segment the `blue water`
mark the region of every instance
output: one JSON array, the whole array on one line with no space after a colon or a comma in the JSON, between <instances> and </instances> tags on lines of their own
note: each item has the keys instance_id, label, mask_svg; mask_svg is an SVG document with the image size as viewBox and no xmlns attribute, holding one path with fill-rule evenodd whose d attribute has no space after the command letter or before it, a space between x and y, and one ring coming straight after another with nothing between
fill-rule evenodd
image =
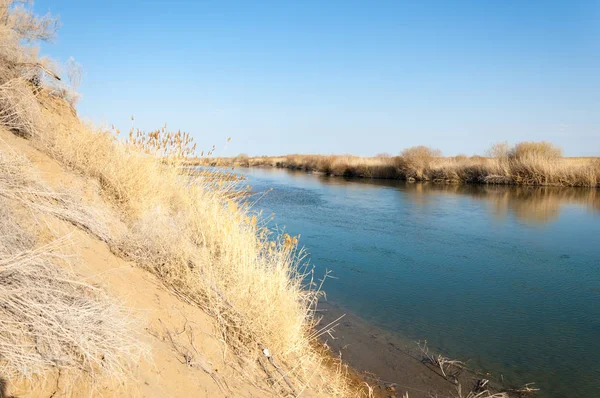
<instances>
[{"instance_id":1,"label":"blue water","mask_svg":"<svg viewBox=\"0 0 600 398\"><path fill-rule=\"evenodd\" d=\"M424 340L451 357L468 361L469 367L491 372L514 383L536 382L541 397L600 397L600 190L406 184L393 181L348 180L274 169L241 169L255 192L267 192L254 207L266 214L276 213L272 227L284 227L292 235L301 234L300 243L305 246L317 271L331 270L336 279L329 279L325 286L328 298L375 325L409 339Z\"/></svg>"}]
</instances>

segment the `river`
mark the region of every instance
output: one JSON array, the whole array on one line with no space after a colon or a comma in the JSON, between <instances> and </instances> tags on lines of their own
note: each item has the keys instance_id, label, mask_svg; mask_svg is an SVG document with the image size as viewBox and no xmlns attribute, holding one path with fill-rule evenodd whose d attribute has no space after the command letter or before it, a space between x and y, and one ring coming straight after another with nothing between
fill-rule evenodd
<instances>
[{"instance_id":1,"label":"river","mask_svg":"<svg viewBox=\"0 0 600 398\"><path fill-rule=\"evenodd\" d=\"M541 391L538 396L551 398L600 396L600 189L418 184L384 180L355 180L274 169L236 169L246 176L258 200L253 209L276 214L270 226L298 236L318 274L330 269L333 277L324 284L328 299L377 328L407 340L427 340L430 346L450 357L466 361L470 367L488 372L517 384L534 382Z\"/></svg>"}]
</instances>

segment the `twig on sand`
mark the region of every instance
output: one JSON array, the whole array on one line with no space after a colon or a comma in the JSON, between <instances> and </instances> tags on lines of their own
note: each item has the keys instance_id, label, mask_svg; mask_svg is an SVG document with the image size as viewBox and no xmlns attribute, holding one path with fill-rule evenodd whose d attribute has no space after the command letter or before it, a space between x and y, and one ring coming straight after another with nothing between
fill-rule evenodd
<instances>
[{"instance_id":1,"label":"twig on sand","mask_svg":"<svg viewBox=\"0 0 600 398\"><path fill-rule=\"evenodd\" d=\"M508 398L513 396L520 397L539 391L540 390L531 386L535 383L528 383L519 388L506 388L498 389L491 387L489 379L482 379L476 380L475 384L471 390L465 396L462 391L462 386L459 382L458 377L463 370L467 368L464 362L449 359L440 354L435 355L430 352L426 340L422 343L419 341L416 343L422 354L422 362L439 368L444 378L453 382L457 385L457 394L456 398Z\"/></svg>"},{"instance_id":2,"label":"twig on sand","mask_svg":"<svg viewBox=\"0 0 600 398\"><path fill-rule=\"evenodd\" d=\"M456 384L458 384L458 376L466 366L462 361L452 360L440 354L436 355L429 353L429 348L427 345L427 341L423 341L425 343L417 342L417 345L421 351L423 355L422 362L427 363L439 368L444 378L452 381Z\"/></svg>"},{"instance_id":3,"label":"twig on sand","mask_svg":"<svg viewBox=\"0 0 600 398\"><path fill-rule=\"evenodd\" d=\"M160 318L158 318L175 352L181 356L183 360L178 358L181 363L191 367L197 368L208 374L214 381L225 396L228 396L229 389L227 385L211 368L211 364L205 360L195 346L194 341L194 333L192 328L188 325L187 318L182 330L178 335L180 335L184 332L186 332L190 345L194 351L192 353L186 346L176 341L171 332L164 324Z\"/></svg>"},{"instance_id":4,"label":"twig on sand","mask_svg":"<svg viewBox=\"0 0 600 398\"><path fill-rule=\"evenodd\" d=\"M461 384L458 384L457 391L457 398L509 398L509 395L505 392L501 392L493 393L486 389L482 391L477 391L477 386L481 385L479 380L474 390L470 391L467 395L463 395L462 388Z\"/></svg>"},{"instance_id":5,"label":"twig on sand","mask_svg":"<svg viewBox=\"0 0 600 398\"><path fill-rule=\"evenodd\" d=\"M267 348L263 348L263 353L271 364L278 372L291 390L293 392L294 396L298 396L297 392L288 378L284 371L275 363L273 358Z\"/></svg>"},{"instance_id":6,"label":"twig on sand","mask_svg":"<svg viewBox=\"0 0 600 398\"><path fill-rule=\"evenodd\" d=\"M519 388L511 389L508 390L508 391L516 393L520 396L526 395L527 394L531 394L540 391L540 389L532 387L535 383L528 383Z\"/></svg>"}]
</instances>

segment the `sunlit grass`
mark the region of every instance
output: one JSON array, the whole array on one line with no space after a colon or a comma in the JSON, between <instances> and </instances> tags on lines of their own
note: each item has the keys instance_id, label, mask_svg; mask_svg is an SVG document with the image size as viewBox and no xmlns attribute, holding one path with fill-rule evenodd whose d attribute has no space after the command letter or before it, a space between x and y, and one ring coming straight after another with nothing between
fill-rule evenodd
<instances>
[{"instance_id":1,"label":"sunlit grass","mask_svg":"<svg viewBox=\"0 0 600 398\"><path fill-rule=\"evenodd\" d=\"M275 167L323 173L328 175L337 176L394 179L413 181L431 181L441 183L471 183L527 185L578 186L596 187L600 185L600 158L562 158L560 149L546 142L523 142L511 147L504 143L494 145L490 150L488 156L471 156L441 157L440 151L425 147L415 147L404 150L397 156L362 157L347 155L291 155L279 157L264 157L244 158L244 164L239 163L237 158L199 158L188 161L192 164L251 167Z\"/></svg>"}]
</instances>

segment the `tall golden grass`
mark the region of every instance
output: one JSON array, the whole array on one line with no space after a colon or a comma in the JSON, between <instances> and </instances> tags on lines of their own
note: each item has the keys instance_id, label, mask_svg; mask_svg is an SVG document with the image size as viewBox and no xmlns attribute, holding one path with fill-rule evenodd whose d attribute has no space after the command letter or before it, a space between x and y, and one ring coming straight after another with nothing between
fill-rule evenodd
<instances>
[{"instance_id":1,"label":"tall golden grass","mask_svg":"<svg viewBox=\"0 0 600 398\"><path fill-rule=\"evenodd\" d=\"M73 117L54 111L45 118L53 126L31 140L66 165L100 182L106 200L121 214L128 227L122 234L114 233L108 241L114 252L156 274L169 288L183 299L202 308L217 320L222 340L240 361L240 372L256 377L271 358L285 371L287 381L275 386L278 393L284 394L310 388L322 389L329 395L347 395L349 391L342 372L337 373L324 366L324 359L314 348L319 332L315 331L315 307L321 291L313 284L311 271L302 266L302 252L297 249L297 239L289 236L272 236L258 215L251 212L239 199L236 180L206 174L182 175L175 158L167 165L161 157L147 155L129 144L118 141L108 132L86 126Z\"/></svg>"},{"instance_id":2,"label":"tall golden grass","mask_svg":"<svg viewBox=\"0 0 600 398\"><path fill-rule=\"evenodd\" d=\"M183 159L195 150L192 140L186 133L168 131L165 127L148 133L132 129L128 137L120 139L119 134L82 123L75 114L69 90L57 89L57 74L38 58L22 41L43 40L52 36L50 19L37 17L9 0L0 4L1 21L0 48L9 50L0 59L0 125L30 140L33 145L52 156L67 167L99 183L107 210L114 213L123 221L120 228L108 228L100 236L116 254L133 261L159 277L167 287L182 299L201 308L214 317L230 364L253 382L262 383L266 379L275 393L283 395L297 395L308 389L321 392L328 396L346 396L363 393L350 387L345 366L323 356L317 346L318 337L330 329L316 330L315 311L321 285L311 270L304 267L297 239L288 235L273 236L260 217L245 206L236 180L219 173L182 173ZM28 68L21 67L23 58L28 63Z\"/></svg>"},{"instance_id":3,"label":"tall golden grass","mask_svg":"<svg viewBox=\"0 0 600 398\"><path fill-rule=\"evenodd\" d=\"M279 157L263 157L247 158L243 165L234 158L199 158L189 161L189 164L255 167L266 166L318 172L336 176L397 179L412 181L428 181L448 183L469 183L562 186L575 186L596 187L600 186L600 158L565 158L561 156L562 151L554 145L543 142L522 142L511 147L504 143L494 145L490 150L488 157L472 156L441 157L440 151L422 146L406 149L398 156L361 157L346 155L342 156L330 155L291 155Z\"/></svg>"}]
</instances>

